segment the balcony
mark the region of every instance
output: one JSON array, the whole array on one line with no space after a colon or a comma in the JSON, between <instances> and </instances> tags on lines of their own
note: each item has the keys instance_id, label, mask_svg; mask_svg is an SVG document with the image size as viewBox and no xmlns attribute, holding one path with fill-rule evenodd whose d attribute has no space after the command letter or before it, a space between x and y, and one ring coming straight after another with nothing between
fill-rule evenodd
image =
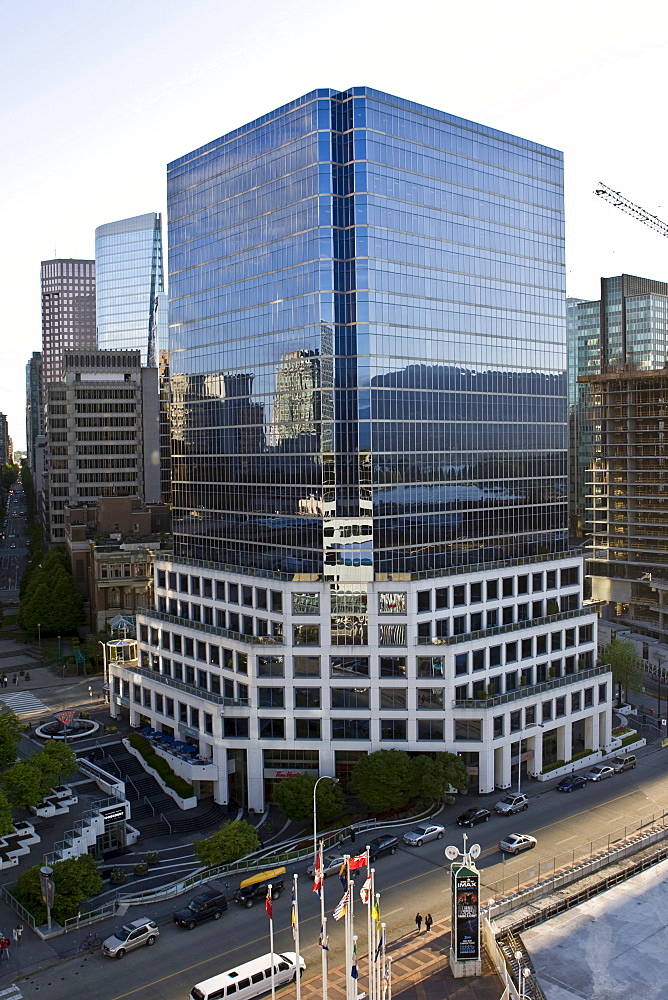
<instances>
[{"instance_id":1,"label":"balcony","mask_svg":"<svg viewBox=\"0 0 668 1000\"><path fill-rule=\"evenodd\" d=\"M168 677L148 668L139 665L135 660L125 664L126 669L139 674L171 689L177 690L203 699L219 706L236 708L249 708L249 699L234 699L219 695L194 685ZM126 704L128 699L124 699L121 703ZM137 704L137 708L142 707Z\"/></svg>"},{"instance_id":2,"label":"balcony","mask_svg":"<svg viewBox=\"0 0 668 1000\"><path fill-rule=\"evenodd\" d=\"M212 625L154 610L147 609L136 612L142 614L151 619L176 625L181 628L186 628L205 633L210 636L214 635L246 644L259 645L284 645L284 637L268 636L251 636L229 630Z\"/></svg>"},{"instance_id":3,"label":"balcony","mask_svg":"<svg viewBox=\"0 0 668 1000\"><path fill-rule=\"evenodd\" d=\"M425 646L449 646L481 639L556 623L582 617L588 614L596 615L595 607L604 602L591 602L579 608L539 618L531 618L521 621L472 632L468 632L448 637L418 637L416 645Z\"/></svg>"},{"instance_id":4,"label":"balcony","mask_svg":"<svg viewBox=\"0 0 668 1000\"><path fill-rule=\"evenodd\" d=\"M599 665L587 668L544 682L535 685L522 687L516 690L493 696L474 699L454 700L451 705L456 709L485 709L492 708L522 699L528 698L604 674L610 671L610 665Z\"/></svg>"}]
</instances>

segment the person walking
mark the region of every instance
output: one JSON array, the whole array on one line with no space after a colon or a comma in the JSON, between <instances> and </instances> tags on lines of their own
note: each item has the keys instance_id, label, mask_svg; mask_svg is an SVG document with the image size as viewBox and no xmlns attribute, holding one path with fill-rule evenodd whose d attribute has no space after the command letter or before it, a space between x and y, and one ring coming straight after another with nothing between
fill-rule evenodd
<instances>
[{"instance_id":1,"label":"person walking","mask_svg":"<svg viewBox=\"0 0 668 1000\"><path fill-rule=\"evenodd\" d=\"M418 934L421 930L422 920L423 920L422 915L418 912L415 917L415 922Z\"/></svg>"},{"instance_id":2,"label":"person walking","mask_svg":"<svg viewBox=\"0 0 668 1000\"><path fill-rule=\"evenodd\" d=\"M9 961L9 954L10 940L5 936L0 937L0 961L5 960Z\"/></svg>"},{"instance_id":3,"label":"person walking","mask_svg":"<svg viewBox=\"0 0 668 1000\"><path fill-rule=\"evenodd\" d=\"M350 842L351 844L355 844L356 839L356 835L354 827L350 826Z\"/></svg>"},{"instance_id":4,"label":"person walking","mask_svg":"<svg viewBox=\"0 0 668 1000\"><path fill-rule=\"evenodd\" d=\"M343 849L344 842L345 840L343 832L342 831L338 833L337 841L340 848L341 849Z\"/></svg>"},{"instance_id":5,"label":"person walking","mask_svg":"<svg viewBox=\"0 0 668 1000\"><path fill-rule=\"evenodd\" d=\"M431 929L433 923L433 919L430 913L428 913L425 918L425 928L428 933Z\"/></svg>"}]
</instances>

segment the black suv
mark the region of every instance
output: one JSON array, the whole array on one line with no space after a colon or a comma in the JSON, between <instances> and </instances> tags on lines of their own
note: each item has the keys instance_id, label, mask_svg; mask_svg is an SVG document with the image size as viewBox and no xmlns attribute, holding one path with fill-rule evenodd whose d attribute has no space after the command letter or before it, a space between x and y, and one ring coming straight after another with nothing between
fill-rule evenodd
<instances>
[{"instance_id":1,"label":"black suv","mask_svg":"<svg viewBox=\"0 0 668 1000\"><path fill-rule=\"evenodd\" d=\"M226 896L212 889L193 898L184 909L177 911L173 914L173 922L182 928L194 929L200 923L209 919L219 919L228 906Z\"/></svg>"},{"instance_id":2,"label":"black suv","mask_svg":"<svg viewBox=\"0 0 668 1000\"><path fill-rule=\"evenodd\" d=\"M394 855L398 846L398 841L396 837L389 835L384 835L372 840L369 844L369 858L370 862L374 862L378 858L388 854Z\"/></svg>"},{"instance_id":3,"label":"black suv","mask_svg":"<svg viewBox=\"0 0 668 1000\"><path fill-rule=\"evenodd\" d=\"M234 894L234 898L237 903L251 909L256 901L265 900L267 895L268 887L269 882L258 882L235 890ZM272 881L272 899L278 899L284 888L284 880Z\"/></svg>"}]
</instances>

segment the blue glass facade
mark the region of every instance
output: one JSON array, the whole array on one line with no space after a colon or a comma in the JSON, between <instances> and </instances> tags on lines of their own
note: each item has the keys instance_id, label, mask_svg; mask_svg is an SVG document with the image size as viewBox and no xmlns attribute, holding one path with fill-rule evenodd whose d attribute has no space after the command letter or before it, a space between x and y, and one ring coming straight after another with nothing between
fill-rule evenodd
<instances>
[{"instance_id":1,"label":"blue glass facade","mask_svg":"<svg viewBox=\"0 0 668 1000\"><path fill-rule=\"evenodd\" d=\"M143 215L97 227L95 237L96 271L96 310L97 344L99 349L115 350L140 349L142 366L157 367L159 351L167 348L167 300L164 288L164 277L161 215L153 213Z\"/></svg>"},{"instance_id":2,"label":"blue glass facade","mask_svg":"<svg viewBox=\"0 0 668 1000\"><path fill-rule=\"evenodd\" d=\"M371 579L374 573L420 573L561 549L566 526L567 435L562 156L553 150L365 87L343 92L317 90L169 164L168 184L175 556L290 573L317 573L333 579Z\"/></svg>"}]
</instances>

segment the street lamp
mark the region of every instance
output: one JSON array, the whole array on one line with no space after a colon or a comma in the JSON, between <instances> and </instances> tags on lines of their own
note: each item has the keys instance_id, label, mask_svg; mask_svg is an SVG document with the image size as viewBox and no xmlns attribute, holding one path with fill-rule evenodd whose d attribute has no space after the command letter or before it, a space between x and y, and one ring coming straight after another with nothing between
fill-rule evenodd
<instances>
[{"instance_id":1,"label":"street lamp","mask_svg":"<svg viewBox=\"0 0 668 1000\"><path fill-rule=\"evenodd\" d=\"M522 962L523 956L522 952L518 950L513 954L518 964L518 974L517 978L518 982L518 1000L532 1000L523 988L528 984L528 978L530 975L530 969L526 966L522 967Z\"/></svg>"},{"instance_id":2,"label":"street lamp","mask_svg":"<svg viewBox=\"0 0 668 1000\"><path fill-rule=\"evenodd\" d=\"M326 921L325 914L324 885L324 873L321 873L323 878L320 887L321 946L322 960L322 994L323 1000L327 1000L328 996L327 977ZM326 775L319 776L314 784L313 793L313 836L314 858L314 874L317 869L318 854L317 835L317 820L316 793L319 782L326 779L336 783L340 783L338 778Z\"/></svg>"},{"instance_id":3,"label":"street lamp","mask_svg":"<svg viewBox=\"0 0 668 1000\"><path fill-rule=\"evenodd\" d=\"M106 644L102 641L98 640L98 644L102 645L103 657L103 686L104 692L105 702L108 701L108 683L107 672L106 649Z\"/></svg>"},{"instance_id":4,"label":"street lamp","mask_svg":"<svg viewBox=\"0 0 668 1000\"><path fill-rule=\"evenodd\" d=\"M38 642L40 645L41 647L41 623L38 623Z\"/></svg>"}]
</instances>

